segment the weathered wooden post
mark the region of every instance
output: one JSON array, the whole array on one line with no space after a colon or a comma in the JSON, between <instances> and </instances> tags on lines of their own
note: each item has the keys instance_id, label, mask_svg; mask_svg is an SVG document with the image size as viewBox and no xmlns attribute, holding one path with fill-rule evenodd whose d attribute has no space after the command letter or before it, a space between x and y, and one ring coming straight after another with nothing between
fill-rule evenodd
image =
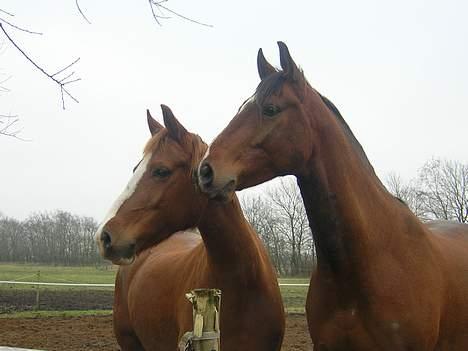
<instances>
[{"instance_id":1,"label":"weathered wooden post","mask_svg":"<svg viewBox=\"0 0 468 351\"><path fill-rule=\"evenodd\" d=\"M38 285L36 285L36 297L35 310L39 310L40 308L40 286ZM38 271L37 274L37 282L40 282L40 271Z\"/></svg>"},{"instance_id":2,"label":"weathered wooden post","mask_svg":"<svg viewBox=\"0 0 468 351\"><path fill-rule=\"evenodd\" d=\"M183 351L187 350L194 351L220 351L220 341L219 318L221 299L221 291L218 289L196 289L185 295L193 305L193 331L185 333L179 344L179 350Z\"/></svg>"}]
</instances>

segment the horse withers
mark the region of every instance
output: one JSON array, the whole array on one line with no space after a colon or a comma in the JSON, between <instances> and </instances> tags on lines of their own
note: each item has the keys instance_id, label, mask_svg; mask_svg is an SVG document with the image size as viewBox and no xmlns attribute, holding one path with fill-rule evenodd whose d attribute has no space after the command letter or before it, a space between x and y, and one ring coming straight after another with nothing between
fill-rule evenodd
<instances>
[{"instance_id":1,"label":"horse withers","mask_svg":"<svg viewBox=\"0 0 468 351\"><path fill-rule=\"evenodd\" d=\"M286 45L279 41L281 70L276 69L265 60L261 48L258 53L257 64L261 81L252 97L241 106L237 114L210 146L199 168L201 189L213 197L229 198L232 191L250 187L278 176L289 175L296 176L312 231L317 254L317 267L311 278L306 307L309 329L316 350L323 351L381 350L460 351L468 350L468 225L446 222L422 223L404 204L389 193L377 177L360 144L334 104L311 87L293 60Z\"/></svg>"},{"instance_id":2,"label":"horse withers","mask_svg":"<svg viewBox=\"0 0 468 351\"><path fill-rule=\"evenodd\" d=\"M179 340L184 333L192 329L192 308L184 294L196 288L217 288L222 290L222 303L220 319L221 337L221 351L246 350L280 350L284 332L284 311L276 276L265 249L257 235L245 219L236 196L232 196L228 202L211 200L197 189L195 171L206 149L206 144L196 135L188 132L174 116L169 108L162 106L166 129L148 114L148 123L152 136L146 145L142 159L135 168L133 177L100 227L96 235L101 254L117 264L130 264L120 266L116 279L114 310L114 330L121 350L176 350Z\"/></svg>"}]
</instances>

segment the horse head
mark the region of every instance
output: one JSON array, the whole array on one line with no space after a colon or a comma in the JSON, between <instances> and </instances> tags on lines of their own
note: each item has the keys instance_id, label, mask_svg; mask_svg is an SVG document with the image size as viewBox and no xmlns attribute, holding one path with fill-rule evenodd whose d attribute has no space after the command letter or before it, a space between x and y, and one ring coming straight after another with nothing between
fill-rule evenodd
<instances>
[{"instance_id":1,"label":"horse head","mask_svg":"<svg viewBox=\"0 0 468 351\"><path fill-rule=\"evenodd\" d=\"M101 255L116 264L128 264L132 262L136 254L143 249L160 242L175 232L186 229L195 227L207 200L198 190L195 184L194 172L207 147L200 137L187 131L175 117L172 112L167 106L161 105L165 127L152 118L147 110L147 119L151 137L145 146L142 159L133 170L133 175L122 193L117 199L98 229L95 236Z\"/></svg>"},{"instance_id":2,"label":"horse head","mask_svg":"<svg viewBox=\"0 0 468 351\"><path fill-rule=\"evenodd\" d=\"M309 118L322 108L324 104L313 104L321 98L309 85L303 74L292 58L286 45L278 41L282 71L276 69L267 62L260 48L257 58L258 72L261 80L254 94L241 105L237 114L210 146L199 168L199 184L201 189L213 197L228 197L233 191L253 186L282 175L291 174L297 175L311 157L314 150L313 119Z\"/></svg>"}]
</instances>

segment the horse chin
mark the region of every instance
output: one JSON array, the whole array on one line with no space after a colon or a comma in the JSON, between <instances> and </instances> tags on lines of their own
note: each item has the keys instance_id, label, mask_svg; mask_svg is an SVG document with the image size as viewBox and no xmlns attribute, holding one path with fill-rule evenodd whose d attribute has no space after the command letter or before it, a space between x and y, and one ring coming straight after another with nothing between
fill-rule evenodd
<instances>
[{"instance_id":1,"label":"horse chin","mask_svg":"<svg viewBox=\"0 0 468 351\"><path fill-rule=\"evenodd\" d=\"M133 243L132 245L121 247L115 247L107 252L106 258L116 265L128 265L132 264L135 259L136 255L136 247Z\"/></svg>"},{"instance_id":2,"label":"horse chin","mask_svg":"<svg viewBox=\"0 0 468 351\"><path fill-rule=\"evenodd\" d=\"M235 192L236 188L236 181L232 180L225 185L221 188L217 189L214 189L208 192L208 195L210 199L217 201L223 202L227 202L231 200Z\"/></svg>"},{"instance_id":3,"label":"horse chin","mask_svg":"<svg viewBox=\"0 0 468 351\"><path fill-rule=\"evenodd\" d=\"M215 195L210 196L210 199L214 201L219 201L217 202L225 203L229 202L232 198L232 196L233 192L226 193L222 192L224 193L213 194Z\"/></svg>"},{"instance_id":4,"label":"horse chin","mask_svg":"<svg viewBox=\"0 0 468 351\"><path fill-rule=\"evenodd\" d=\"M133 257L127 258L122 257L120 258L116 258L112 260L112 263L116 265L120 265L124 266L125 265L129 265L133 263L135 259L135 255L131 256Z\"/></svg>"}]
</instances>

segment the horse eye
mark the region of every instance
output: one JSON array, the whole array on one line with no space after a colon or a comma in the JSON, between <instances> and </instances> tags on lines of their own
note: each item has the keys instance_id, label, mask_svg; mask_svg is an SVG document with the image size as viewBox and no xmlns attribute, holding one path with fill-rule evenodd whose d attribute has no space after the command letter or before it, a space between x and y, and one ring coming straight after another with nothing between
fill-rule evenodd
<instances>
[{"instance_id":1,"label":"horse eye","mask_svg":"<svg viewBox=\"0 0 468 351\"><path fill-rule=\"evenodd\" d=\"M159 168L157 168L152 171L152 176L155 177L160 178L164 178L168 177L171 173L172 172L168 169L163 167Z\"/></svg>"},{"instance_id":2,"label":"horse eye","mask_svg":"<svg viewBox=\"0 0 468 351\"><path fill-rule=\"evenodd\" d=\"M268 117L272 117L281 112L281 110L278 106L269 104L263 107L263 115L267 116Z\"/></svg>"}]
</instances>

